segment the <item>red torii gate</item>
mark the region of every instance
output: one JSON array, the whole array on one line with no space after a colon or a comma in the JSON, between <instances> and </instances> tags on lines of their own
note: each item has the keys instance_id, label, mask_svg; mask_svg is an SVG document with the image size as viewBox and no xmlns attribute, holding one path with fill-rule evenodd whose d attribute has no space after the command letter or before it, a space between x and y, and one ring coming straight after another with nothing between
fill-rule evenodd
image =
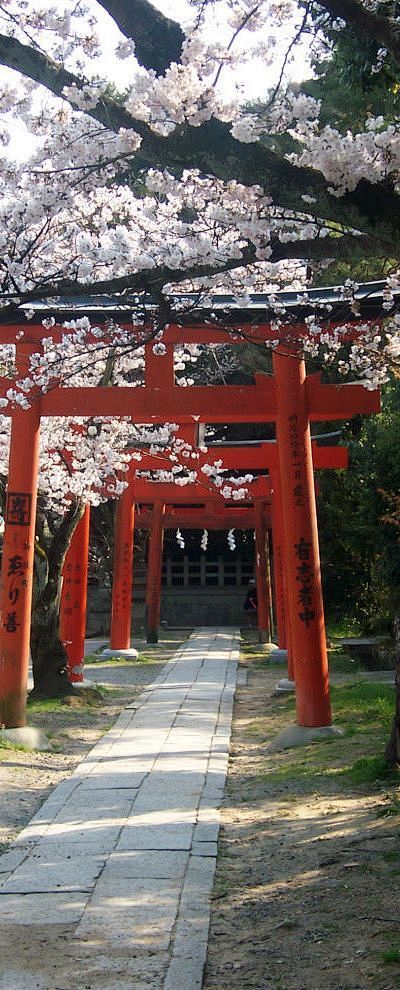
<instances>
[{"instance_id":1,"label":"red torii gate","mask_svg":"<svg viewBox=\"0 0 400 990\"><path fill-rule=\"evenodd\" d=\"M232 528L231 508L226 506L215 490L206 492L202 484L197 483L189 484L180 489L177 485L166 483L156 483L139 478L126 489L117 508L115 553L117 561L124 558L124 567L114 575L113 587L110 649L128 649L130 644L133 544L131 529L134 504L153 504L151 520L148 564L147 601L147 632L148 642L157 642L159 625L163 532L166 527L166 514L169 506L203 503L210 512L219 497L221 504L221 514L213 516L219 528ZM268 479L260 477L247 486L248 494L245 501L261 504L265 507L270 498L270 487ZM268 630L268 613L263 603L260 583L260 628ZM203 515L203 509L196 514L197 523ZM259 570L263 567L265 548L261 558ZM239 509L235 515L237 522ZM255 511L251 522L255 521ZM121 548L118 553L118 540ZM256 532L260 526L257 522Z\"/></svg>"},{"instance_id":2,"label":"red torii gate","mask_svg":"<svg viewBox=\"0 0 400 990\"><path fill-rule=\"evenodd\" d=\"M265 554L265 509L260 513L259 505L272 501L274 542L277 564L283 559L282 538L281 505L277 476L278 468L278 455L276 443L261 441L258 446L229 446L219 445L205 452L197 450L197 460L193 463L204 481L182 487L164 482L157 484L137 476L143 471L171 467L167 453L154 455L144 453L141 463L131 462L128 474L129 488L122 499L117 510L116 539L121 541L120 552L116 554L117 566L123 573L116 575L113 584L113 616L111 634L111 646L116 649L128 649L130 636L130 616L126 602L129 577L132 571L132 540L129 536L130 517L128 503L157 503L161 505L195 502L204 500L207 486L212 497L213 487L201 471L202 467L216 460L222 460L224 470L236 470L248 473L259 470L269 470L269 479L256 478L245 486L247 490L246 501L254 501L257 507L254 511L253 527L256 531L257 553L260 558L260 568L256 571L259 588L260 614L259 630L268 631L268 610L263 607L262 587L265 579L258 570L266 571ZM342 447L331 448L321 447L313 443L314 468L346 468L348 463L347 450ZM280 645L284 645L285 628L282 562L275 570L275 582L277 599L281 605L277 624L280 629ZM219 528L233 528L232 514L237 503L233 501L232 506L221 508ZM150 627L153 637L157 635L157 616L159 612L159 605L156 599L150 611ZM160 565L153 553L149 565L150 574L154 566L154 587L158 586ZM122 617L120 603L123 599L125 603ZM123 568L120 563L123 558L126 562ZM275 496L271 500L272 489Z\"/></svg>"},{"instance_id":3,"label":"red torii gate","mask_svg":"<svg viewBox=\"0 0 400 990\"><path fill-rule=\"evenodd\" d=\"M164 340L169 344L165 356L153 356L151 344L146 347L146 384L144 388L76 388L56 387L46 394L36 396L29 411L13 408L0 597L0 720L7 728L25 724L25 714L31 603L40 416L129 416L139 423L168 422L276 422L282 502L290 628L297 689L297 716L299 724L305 726L323 726L331 723L326 648L320 575L310 432L310 421L348 418L358 412L379 412L379 392L368 392L360 385L323 385L319 375L306 376L304 358L284 347L273 355L273 377L256 375L253 386L199 386L181 388L173 383L173 341L214 343L222 332L211 327L169 327ZM37 351L45 334L43 326L29 326L20 340L20 326L2 327L1 342L16 342L16 365L19 379L28 375L30 354ZM257 340L271 339L275 332L268 325L257 328ZM0 397L6 396L11 380L0 380Z\"/></svg>"},{"instance_id":4,"label":"red torii gate","mask_svg":"<svg viewBox=\"0 0 400 990\"><path fill-rule=\"evenodd\" d=\"M252 528L256 535L256 575L259 605L258 620L261 642L269 638L270 587L265 528L271 528L272 519L275 602L279 646L284 648L287 643L287 619L285 607L283 531L277 476L278 461L276 441L260 441L249 445L220 445L197 451L196 467L200 468L216 459L222 462L225 470L253 471L268 468L269 479L256 479L247 487L246 502L224 501L207 478L190 486L191 497L198 507L188 506L188 488L139 478L143 470L168 469L171 465L168 448L154 455L143 449L140 464L132 460L128 474L129 488L117 505L115 535L114 574L112 600L111 649L130 654L130 643L134 526L153 529L158 510L143 510L143 504L164 505L163 529L184 526L191 528ZM71 682L82 681L86 614L86 590L89 531L89 508L77 527L65 562L60 621L60 634L68 654L68 672ZM156 529L148 571L148 631L150 640L157 641L160 604L162 533ZM348 463L347 449L343 447L321 447L315 440L312 444L314 468L346 468ZM182 427L177 438L194 444L197 439L197 427ZM288 654L289 672L293 677L293 665L289 648ZM142 507L139 515L135 510L135 503L141 501ZM175 503L168 504L168 499L175 499ZM249 506L250 499L256 500Z\"/></svg>"}]
</instances>

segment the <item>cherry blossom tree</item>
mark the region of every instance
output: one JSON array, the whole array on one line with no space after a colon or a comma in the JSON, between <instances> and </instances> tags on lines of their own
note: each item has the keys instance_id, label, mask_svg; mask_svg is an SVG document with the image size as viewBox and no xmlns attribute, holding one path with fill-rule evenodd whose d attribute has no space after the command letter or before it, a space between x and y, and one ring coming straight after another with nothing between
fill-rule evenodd
<instances>
[{"instance_id":1,"label":"cherry blossom tree","mask_svg":"<svg viewBox=\"0 0 400 990\"><path fill-rule=\"evenodd\" d=\"M146 0L105 0L43 9L36 0L7 0L0 13L0 62L5 68L0 100L4 149L0 167L3 186L0 279L2 318L9 318L18 303L54 298L65 292L70 296L136 293L142 307L150 296L159 302L159 325L168 320L170 293L182 287L204 292L227 286L246 299L252 289L274 290L283 286L304 287L309 264L326 266L332 259L397 258L400 214L397 183L400 151L397 118L367 113L360 131L343 133L320 122L320 102L287 87L285 70L305 37L314 60L327 55L335 33L351 29L376 48L375 74L399 59L399 23L396 4L364 1L317 3L312 0L194 0L187 9L185 30ZM222 84L254 61L276 79L268 98L258 111L247 111L240 96L228 100ZM398 325L394 318L377 346L376 333L365 342L363 352L382 374L399 358ZM18 121L20 139L31 151L22 161L15 161L7 145ZM393 271L388 291L387 311L398 276ZM359 348L350 361L350 370L362 365ZM290 136L291 150L281 150L280 136ZM376 349L385 355L375 362Z\"/></svg>"},{"instance_id":2,"label":"cherry blossom tree","mask_svg":"<svg viewBox=\"0 0 400 990\"><path fill-rule=\"evenodd\" d=\"M396 122L369 117L362 132L353 136L320 126L318 101L277 88L261 115L244 111L238 100L227 104L220 87L224 74L245 58L238 41L243 38L249 61L255 55L269 65L288 21L296 40L307 30L316 46L322 31L316 10L375 39L380 57L398 58L399 25L396 17L367 2L322 3L266 0L255 5L246 0L193 4L187 34L146 0L115 0L46 11L33 1L8 0L1 15L0 62L14 71L15 83L4 84L2 93L3 139L6 143L15 114L37 141L28 162L15 166L5 154L2 170L7 196L3 206L3 305L62 292L155 291L194 277L246 268L245 286L278 278L275 267L287 271L286 262L391 254L398 241L399 203L396 182L400 153ZM115 56L126 66L118 89L99 73L99 6L111 17L116 36ZM292 135L300 150L288 156L275 151L270 139L283 131ZM210 40L210 7L223 13L220 35ZM43 86L54 97L43 102Z\"/></svg>"}]
</instances>

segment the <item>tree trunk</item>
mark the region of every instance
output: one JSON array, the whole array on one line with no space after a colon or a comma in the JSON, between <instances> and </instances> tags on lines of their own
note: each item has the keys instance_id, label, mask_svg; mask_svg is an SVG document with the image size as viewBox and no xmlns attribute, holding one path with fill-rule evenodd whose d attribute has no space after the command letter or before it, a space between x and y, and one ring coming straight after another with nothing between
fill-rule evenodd
<instances>
[{"instance_id":1,"label":"tree trunk","mask_svg":"<svg viewBox=\"0 0 400 990\"><path fill-rule=\"evenodd\" d=\"M83 503L74 501L67 511L59 527L53 536L47 556L47 577L44 587L40 590L33 608L32 617L31 646L34 686L30 698L51 698L73 693L73 688L66 675L67 655L59 636L59 611L62 571L66 554L76 527L83 514L85 507Z\"/></svg>"},{"instance_id":2,"label":"tree trunk","mask_svg":"<svg viewBox=\"0 0 400 990\"><path fill-rule=\"evenodd\" d=\"M385 759L390 767L400 767L400 614L395 617L394 624L395 660L395 679L396 691L395 714L392 727L391 735L385 751Z\"/></svg>"}]
</instances>

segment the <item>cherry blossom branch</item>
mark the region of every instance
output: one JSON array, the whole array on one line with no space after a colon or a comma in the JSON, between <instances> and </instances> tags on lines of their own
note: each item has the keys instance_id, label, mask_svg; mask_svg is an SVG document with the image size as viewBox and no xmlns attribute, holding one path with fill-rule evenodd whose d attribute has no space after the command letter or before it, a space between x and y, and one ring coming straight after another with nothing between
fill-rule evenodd
<instances>
[{"instance_id":1,"label":"cherry blossom branch","mask_svg":"<svg viewBox=\"0 0 400 990\"><path fill-rule=\"evenodd\" d=\"M147 124L132 117L130 113L116 101L103 94L96 104L85 112L109 129L116 132L123 128L135 131L141 138L141 147L135 152L135 166L168 168L177 173L186 168L196 168L205 174L228 181L233 179L246 185L259 184L270 194L276 205L304 213L303 195L311 196L317 200L316 212L321 219L327 219L375 234L379 245L380 232L387 238L388 226L393 235L394 243L398 242L400 227L400 198L387 182L373 184L365 179L360 181L356 189L340 197L331 194L328 182L319 171L293 165L285 158L260 143L242 144L232 136L228 125L213 119L196 128L185 125L177 129L167 138L158 136ZM64 87L76 87L79 92L86 82L50 59L13 38L0 35L0 63L15 69L44 86L55 95L64 98ZM74 107L73 98L68 100Z\"/></svg>"},{"instance_id":2,"label":"cherry blossom branch","mask_svg":"<svg viewBox=\"0 0 400 990\"><path fill-rule=\"evenodd\" d=\"M85 282L62 278L56 282L42 282L30 291L21 291L15 285L15 292L5 291L0 294L2 298L10 300L10 305L3 308L0 312L0 322L8 321L16 306L65 294L74 297L92 295L134 292L146 292L150 294L160 291L165 284L178 284L184 281L201 278L206 278L257 263L257 252L253 245L249 244L238 258L228 260L221 264L202 265L198 264L184 269L172 269L164 266L131 273L120 277ZM284 243L275 238L271 244L271 252L268 262L273 264L286 259L299 259L316 260L338 257L342 260L376 256L377 248L375 239L368 236L345 234L340 236L291 241ZM389 244L385 244L386 252L390 251Z\"/></svg>"}]
</instances>

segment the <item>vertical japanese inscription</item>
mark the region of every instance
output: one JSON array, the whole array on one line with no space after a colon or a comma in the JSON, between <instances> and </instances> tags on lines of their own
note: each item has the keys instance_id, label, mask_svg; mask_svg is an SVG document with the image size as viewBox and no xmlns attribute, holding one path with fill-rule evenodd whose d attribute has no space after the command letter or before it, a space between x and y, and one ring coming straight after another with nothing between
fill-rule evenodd
<instances>
[{"instance_id":1,"label":"vertical japanese inscription","mask_svg":"<svg viewBox=\"0 0 400 990\"><path fill-rule=\"evenodd\" d=\"M303 451L303 446L299 436L298 417L295 413L289 416L289 437L292 475L291 479L292 491L296 507L303 507L305 504L305 498L304 485L301 468Z\"/></svg>"},{"instance_id":2,"label":"vertical japanese inscription","mask_svg":"<svg viewBox=\"0 0 400 990\"><path fill-rule=\"evenodd\" d=\"M298 603L303 609L298 614L302 622L304 622L307 628L315 617L315 609L313 606L313 574L312 567L310 563L311 551L311 543L302 537L299 542L295 546L295 551L298 562L296 579L299 584Z\"/></svg>"},{"instance_id":3,"label":"vertical japanese inscription","mask_svg":"<svg viewBox=\"0 0 400 990\"><path fill-rule=\"evenodd\" d=\"M9 607L5 614L3 625L6 631L11 634L16 633L20 624L16 607L23 589L27 587L26 571L28 566L27 561L19 554L15 554L8 557L4 563L6 569L7 589L7 595Z\"/></svg>"}]
</instances>

